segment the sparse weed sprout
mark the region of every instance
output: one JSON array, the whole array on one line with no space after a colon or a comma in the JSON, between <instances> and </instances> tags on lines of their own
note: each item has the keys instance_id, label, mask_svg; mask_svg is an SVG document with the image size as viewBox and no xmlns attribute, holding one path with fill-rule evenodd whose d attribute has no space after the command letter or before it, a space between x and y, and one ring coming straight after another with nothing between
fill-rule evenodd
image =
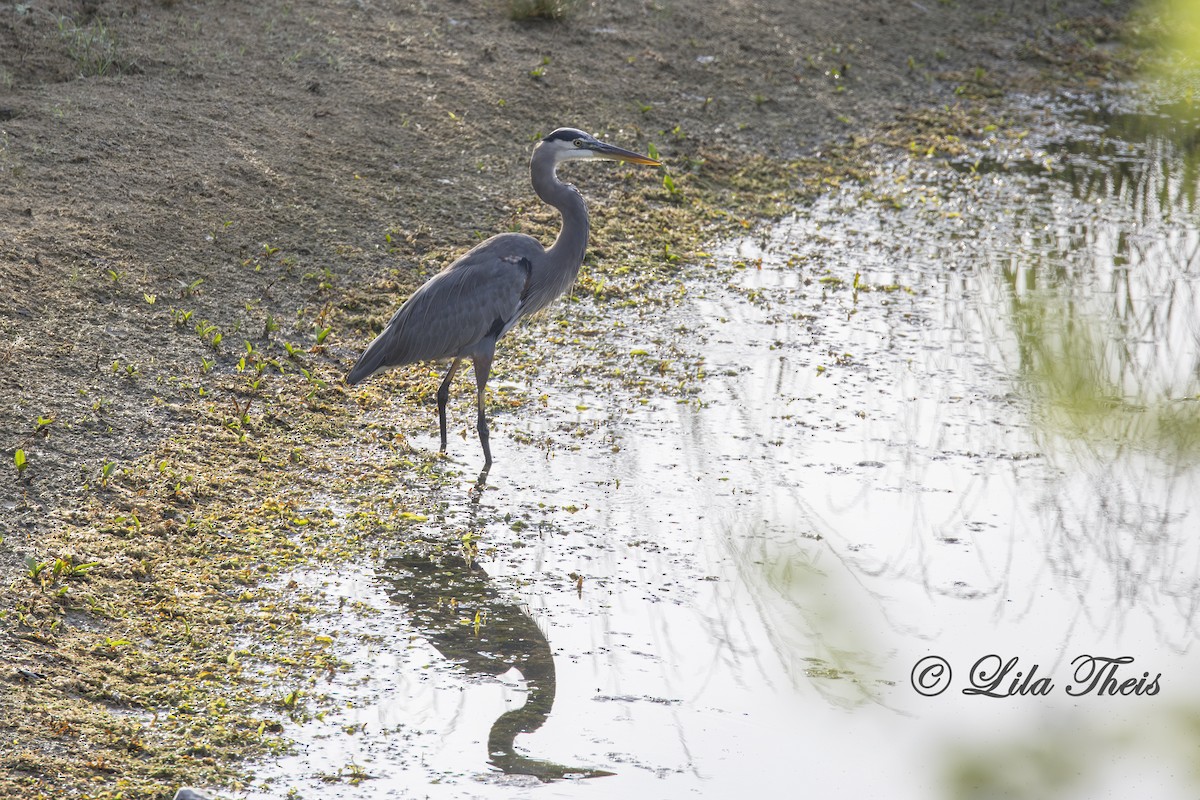
<instances>
[{"instance_id":1,"label":"sparse weed sprout","mask_svg":"<svg viewBox=\"0 0 1200 800\"><path fill-rule=\"evenodd\" d=\"M545 76L546 72L546 68L551 62L551 58L548 56L544 56L541 61L540 65L530 71L529 75L536 80L539 80Z\"/></svg>"},{"instance_id":2,"label":"sparse weed sprout","mask_svg":"<svg viewBox=\"0 0 1200 800\"><path fill-rule=\"evenodd\" d=\"M114 374L123 374L129 378L135 377L139 372L138 366L134 364L123 364L118 360L112 361L111 370Z\"/></svg>"},{"instance_id":3,"label":"sparse weed sprout","mask_svg":"<svg viewBox=\"0 0 1200 800\"><path fill-rule=\"evenodd\" d=\"M77 578L85 576L93 567L97 566L98 562L91 562L79 564L74 563L74 558L69 555L66 559L60 558L56 558L52 566L52 577L55 582L62 578Z\"/></svg>"},{"instance_id":4,"label":"sparse weed sprout","mask_svg":"<svg viewBox=\"0 0 1200 800\"><path fill-rule=\"evenodd\" d=\"M101 20L95 18L85 26L79 26L70 17L62 16L57 21L59 36L71 58L82 76L103 76L112 72L120 72L120 67L117 57L117 44L111 32Z\"/></svg>"},{"instance_id":5,"label":"sparse weed sprout","mask_svg":"<svg viewBox=\"0 0 1200 800\"><path fill-rule=\"evenodd\" d=\"M50 562L39 562L32 556L28 556L25 561L27 568L27 577L37 583L42 584L42 573L51 566Z\"/></svg>"},{"instance_id":6,"label":"sparse weed sprout","mask_svg":"<svg viewBox=\"0 0 1200 800\"><path fill-rule=\"evenodd\" d=\"M303 692L299 690L293 690L280 699L280 704L284 709L291 710L295 709L298 703L303 696Z\"/></svg>"},{"instance_id":7,"label":"sparse weed sprout","mask_svg":"<svg viewBox=\"0 0 1200 800\"><path fill-rule=\"evenodd\" d=\"M224 335L219 331L218 327L207 320L203 320L194 327L200 339L214 350L219 350L220 345Z\"/></svg>"},{"instance_id":8,"label":"sparse weed sprout","mask_svg":"<svg viewBox=\"0 0 1200 800\"><path fill-rule=\"evenodd\" d=\"M663 180L663 186L664 188L672 199L678 199L682 197L682 192L679 188L674 180L669 173L664 173Z\"/></svg>"},{"instance_id":9,"label":"sparse weed sprout","mask_svg":"<svg viewBox=\"0 0 1200 800\"><path fill-rule=\"evenodd\" d=\"M204 278L199 278L189 283L180 282L181 287L181 299L193 296L200 293L200 287L204 282Z\"/></svg>"}]
</instances>

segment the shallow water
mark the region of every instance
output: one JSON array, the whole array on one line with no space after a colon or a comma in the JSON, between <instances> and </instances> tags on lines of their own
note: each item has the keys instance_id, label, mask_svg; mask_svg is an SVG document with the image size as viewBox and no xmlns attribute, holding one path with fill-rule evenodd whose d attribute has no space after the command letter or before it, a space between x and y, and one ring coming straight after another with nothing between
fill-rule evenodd
<instances>
[{"instance_id":1,"label":"shallow water","mask_svg":"<svg viewBox=\"0 0 1200 800\"><path fill-rule=\"evenodd\" d=\"M1197 590L1200 579L1200 276L1195 127L1134 108L1089 112L1093 98L1045 103L1027 137L983 142L969 158L899 162L870 185L841 187L760 237L732 243L680 276L686 297L666 310L621 313L583 301L571 305L565 342L554 343L535 385L495 377L497 395L527 402L493 417L494 467L482 493L472 487L477 456L468 397L456 405L451 469L462 473L398 539L455 542L468 533L479 549L470 565L451 548L398 544L389 558L335 575L302 576L325 592L340 655L354 665L321 687L341 708L295 729L302 753L264 771L264 796L345 797L714 797L794 794L906 797L969 796L971 787L991 787L1007 796L1195 796ZM1129 696L1066 690L1088 685L1086 656L1134 658L1112 666ZM1005 698L963 694L974 664L987 676L1009 658L1018 659L992 692L1005 695L1020 671L1026 693ZM915 664L935 655L953 668L949 690L927 698L912 687ZM547 324L524 331L529 339L550 337ZM926 690L938 673L917 671Z\"/></svg>"}]
</instances>

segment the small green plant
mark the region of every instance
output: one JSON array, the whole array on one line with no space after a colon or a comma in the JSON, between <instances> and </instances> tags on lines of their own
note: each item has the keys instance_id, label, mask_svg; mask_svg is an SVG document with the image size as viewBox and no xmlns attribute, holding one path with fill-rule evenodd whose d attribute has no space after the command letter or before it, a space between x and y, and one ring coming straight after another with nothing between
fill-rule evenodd
<instances>
[{"instance_id":1,"label":"small green plant","mask_svg":"<svg viewBox=\"0 0 1200 800\"><path fill-rule=\"evenodd\" d=\"M206 241L210 242L216 242L220 234L234 224L232 220L228 220L223 222L219 228L214 228L210 233L205 236Z\"/></svg>"},{"instance_id":2,"label":"small green plant","mask_svg":"<svg viewBox=\"0 0 1200 800\"><path fill-rule=\"evenodd\" d=\"M199 337L199 338L214 350L219 350L223 335L215 324L213 324L207 320L203 320L194 327Z\"/></svg>"},{"instance_id":3,"label":"small green plant","mask_svg":"<svg viewBox=\"0 0 1200 800\"><path fill-rule=\"evenodd\" d=\"M372 777L370 773L356 763L351 761L349 765L342 770L342 773L345 777L347 783L353 786L357 786L364 781Z\"/></svg>"},{"instance_id":4,"label":"small green plant","mask_svg":"<svg viewBox=\"0 0 1200 800\"><path fill-rule=\"evenodd\" d=\"M325 265L320 273L313 272L305 273L302 277L302 281L315 281L318 285L318 291L326 291L332 288L334 283L334 275L329 267Z\"/></svg>"},{"instance_id":5,"label":"small green plant","mask_svg":"<svg viewBox=\"0 0 1200 800\"><path fill-rule=\"evenodd\" d=\"M40 585L45 584L42 575L45 570L51 567L51 562L39 562L32 556L28 556L25 560L27 571L27 575L31 580Z\"/></svg>"},{"instance_id":6,"label":"small green plant","mask_svg":"<svg viewBox=\"0 0 1200 800\"><path fill-rule=\"evenodd\" d=\"M114 360L111 366L111 369L114 374L119 374L123 372L127 378L134 378L140 371L136 364L126 364L122 365L119 360Z\"/></svg>"},{"instance_id":7,"label":"small green plant","mask_svg":"<svg viewBox=\"0 0 1200 800\"><path fill-rule=\"evenodd\" d=\"M682 192L679 188L674 180L669 173L664 173L662 184L664 188L672 199L682 199Z\"/></svg>"},{"instance_id":8,"label":"small green plant","mask_svg":"<svg viewBox=\"0 0 1200 800\"><path fill-rule=\"evenodd\" d=\"M473 562L477 559L479 551L478 541L477 543L478 536L469 531L462 536L461 553L465 561L469 564Z\"/></svg>"},{"instance_id":9,"label":"small green plant","mask_svg":"<svg viewBox=\"0 0 1200 800\"><path fill-rule=\"evenodd\" d=\"M540 65L530 71L529 75L536 80L539 80L545 76L546 72L546 68L551 62L551 58L548 56L543 56Z\"/></svg>"},{"instance_id":10,"label":"small green plant","mask_svg":"<svg viewBox=\"0 0 1200 800\"><path fill-rule=\"evenodd\" d=\"M117 54L117 44L115 38L102 20L94 19L84 26L80 26L67 16L57 18L57 26L60 39L64 44L68 55L74 61L81 77L102 76L120 70Z\"/></svg>"},{"instance_id":11,"label":"small green plant","mask_svg":"<svg viewBox=\"0 0 1200 800\"><path fill-rule=\"evenodd\" d=\"M332 328L327 326L318 332L317 337L317 344L321 345L328 336L332 330Z\"/></svg>"},{"instance_id":12,"label":"small green plant","mask_svg":"<svg viewBox=\"0 0 1200 800\"><path fill-rule=\"evenodd\" d=\"M84 577L94 567L98 565L98 562L92 562L75 564L73 557L69 556L65 559L61 558L56 558L52 566L52 580L57 581L61 579L67 579Z\"/></svg>"},{"instance_id":13,"label":"small green plant","mask_svg":"<svg viewBox=\"0 0 1200 800\"><path fill-rule=\"evenodd\" d=\"M284 709L293 710L296 708L299 701L303 695L303 692L294 689L286 695L280 700L280 704Z\"/></svg>"},{"instance_id":14,"label":"small green plant","mask_svg":"<svg viewBox=\"0 0 1200 800\"><path fill-rule=\"evenodd\" d=\"M316 376L315 373L301 367L300 371L307 381L310 388L304 398L308 401L312 401L320 390L326 388L327 383Z\"/></svg>"},{"instance_id":15,"label":"small green plant","mask_svg":"<svg viewBox=\"0 0 1200 800\"><path fill-rule=\"evenodd\" d=\"M113 475L116 466L116 462L110 461L105 461L101 467L101 475L100 482L102 487L107 487Z\"/></svg>"},{"instance_id":16,"label":"small green plant","mask_svg":"<svg viewBox=\"0 0 1200 800\"><path fill-rule=\"evenodd\" d=\"M233 418L233 424L238 427L245 426L249 426L250 422L249 410L253 399L248 397L244 405L238 403L237 398L230 398L234 411Z\"/></svg>"},{"instance_id":17,"label":"small green plant","mask_svg":"<svg viewBox=\"0 0 1200 800\"><path fill-rule=\"evenodd\" d=\"M14 456L14 464L19 476L23 476L26 469L27 469L28 463L25 451L22 449L16 449Z\"/></svg>"}]
</instances>

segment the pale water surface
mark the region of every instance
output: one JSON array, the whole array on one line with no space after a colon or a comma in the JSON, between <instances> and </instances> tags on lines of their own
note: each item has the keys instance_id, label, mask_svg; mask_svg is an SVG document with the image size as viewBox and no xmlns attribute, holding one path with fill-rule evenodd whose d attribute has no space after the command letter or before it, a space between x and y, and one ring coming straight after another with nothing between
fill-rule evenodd
<instances>
[{"instance_id":1,"label":"pale water surface","mask_svg":"<svg viewBox=\"0 0 1200 800\"><path fill-rule=\"evenodd\" d=\"M295 729L300 754L263 771L264 796L341 797L961 797L980 785L1007 797L1196 796L1200 543L1200 277L1196 117L1180 121L1119 98L1030 102L1036 120L1022 139L999 134L963 158L899 161L869 185L842 186L759 237L726 244L707 261L680 268L684 296L669 309L639 312L575 302L535 385L494 380L499 396L527 396L525 407L495 413L492 445L497 460L482 494L472 490L478 443L452 437L454 485L430 501L430 519L397 538L454 541L469 532L481 549L475 562L400 545L388 560L301 579L326 591L339 654L355 666L321 687L341 708ZM1131 695L1066 692L1087 679L1071 662L1081 655L1133 658L1115 673ZM1020 672L1029 694L1001 698L962 694L974 663L989 671L1018 658L995 691L1005 694ZM948 690L926 698L911 686L914 664L934 655L953 668ZM452 409L460 429L471 416L467 395ZM523 334L546 339L550 324ZM588 769L612 775L570 778Z\"/></svg>"}]
</instances>

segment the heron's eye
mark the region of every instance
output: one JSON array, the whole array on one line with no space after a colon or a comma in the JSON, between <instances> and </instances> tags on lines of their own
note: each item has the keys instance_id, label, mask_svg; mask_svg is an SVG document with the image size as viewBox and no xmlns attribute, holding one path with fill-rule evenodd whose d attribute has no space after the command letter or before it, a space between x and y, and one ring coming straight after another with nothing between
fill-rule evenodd
<instances>
[{"instance_id":1,"label":"heron's eye","mask_svg":"<svg viewBox=\"0 0 1200 800\"><path fill-rule=\"evenodd\" d=\"M576 148L581 148L585 145L582 139L576 139L573 143Z\"/></svg>"}]
</instances>

